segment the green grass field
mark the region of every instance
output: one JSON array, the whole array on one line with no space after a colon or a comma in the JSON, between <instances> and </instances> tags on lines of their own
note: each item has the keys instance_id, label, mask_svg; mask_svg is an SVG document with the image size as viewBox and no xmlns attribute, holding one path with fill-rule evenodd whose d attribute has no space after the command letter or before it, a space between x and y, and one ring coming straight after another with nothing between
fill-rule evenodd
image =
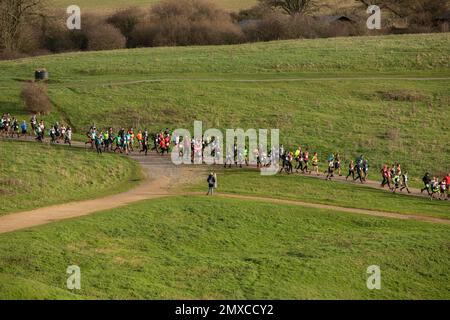
<instances>
[{"instance_id":1,"label":"green grass field","mask_svg":"<svg viewBox=\"0 0 450 320\"><path fill-rule=\"evenodd\" d=\"M68 147L43 145L30 142L15 142L0 140L0 215L20 211L77 200L96 198L121 192L137 185L142 176L141 170L137 163L124 157L108 154L99 157L93 152L75 148L69 150Z\"/></svg>"},{"instance_id":2,"label":"green grass field","mask_svg":"<svg viewBox=\"0 0 450 320\"><path fill-rule=\"evenodd\" d=\"M377 189L365 186L358 183L352 184L339 181L325 181L324 176L318 178L305 175L280 175L267 177L254 170L230 169L223 170L215 168L218 175L219 185L219 192L225 193L266 197L279 199L296 200L305 202L339 206L350 208L356 208L389 212L450 219L450 206L448 202L440 201L430 201L428 197L424 198L407 196L406 192L394 194L385 190ZM204 183L193 188L198 191L205 191ZM186 190L192 190L192 186L187 186ZM378 175L369 178L378 179ZM343 169L343 175L348 173Z\"/></svg>"},{"instance_id":3,"label":"green grass field","mask_svg":"<svg viewBox=\"0 0 450 320\"><path fill-rule=\"evenodd\" d=\"M448 251L450 236L447 226L391 220L289 206L279 206L244 201L192 197L150 201L79 219L0 236L0 298L17 299L78 298L111 299L441 299L450 299L448 266L450 262ZM366 268L371 265L379 265L382 273L382 290L369 291L366 287ZM81 291L72 292L66 289L66 267L77 264L81 269Z\"/></svg>"},{"instance_id":4,"label":"green grass field","mask_svg":"<svg viewBox=\"0 0 450 320\"><path fill-rule=\"evenodd\" d=\"M61 121L73 127L79 139L93 122L100 128L130 126L155 130L167 127L192 129L193 120L202 120L205 128L280 128L281 142L292 148L301 145L319 153L322 166L329 153L339 151L346 162L362 153L369 159L371 179L378 179L378 167L385 162L400 161L417 186L424 171L442 174L450 170L450 147L446 139L450 117L450 34L434 34L273 42L232 46L161 48L63 54L0 62L0 114L7 112L26 120L30 118L20 100L20 90L24 81L31 79L35 68L46 67L50 73L49 94L54 106L53 112L44 118L46 122ZM450 234L446 225L364 216L334 211L240 200L189 196L147 201L85 217L7 234L0 234L0 298L11 299L303 299L450 299L449 252ZM0 214L44 205L94 197L128 188L140 178L135 163L123 157L107 154L102 157L83 150L0 141ZM393 194L360 186L299 176L260 177L256 171L236 170L222 171L218 167L220 192L279 198L450 219L448 203ZM366 288L366 268L378 264L382 271L382 290L372 292ZM73 292L66 289L66 267L79 265L82 273L82 290ZM203 186L186 186L189 191L203 190ZM33 183L45 177L46 184Z\"/></svg>"},{"instance_id":5,"label":"green grass field","mask_svg":"<svg viewBox=\"0 0 450 320\"><path fill-rule=\"evenodd\" d=\"M94 122L99 126L124 126L147 127L151 129L192 127L193 120L203 120L205 128L280 128L281 142L293 148L301 145L319 153L323 163L329 153L339 151L347 161L362 153L366 154L374 171L385 162L389 164L400 161L416 183L426 170L440 175L450 170L450 147L445 138L450 119L448 79L435 81L420 81L420 78L450 77L450 34L395 36L328 39L300 41L287 41L229 46L161 48L63 54L1 63L0 89L2 93L0 112L11 112L28 119L19 98L21 81L30 78L35 67L45 67L50 71L51 79L49 90L55 110L46 120L68 122L81 135Z\"/></svg>"}]
</instances>

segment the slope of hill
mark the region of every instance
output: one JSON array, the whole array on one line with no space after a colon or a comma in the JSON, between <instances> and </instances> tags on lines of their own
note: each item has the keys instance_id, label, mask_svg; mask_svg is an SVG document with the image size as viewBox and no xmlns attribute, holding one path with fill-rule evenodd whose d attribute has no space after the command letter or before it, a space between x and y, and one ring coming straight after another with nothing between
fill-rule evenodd
<instances>
[{"instance_id":1,"label":"slope of hill","mask_svg":"<svg viewBox=\"0 0 450 320\"><path fill-rule=\"evenodd\" d=\"M148 201L79 219L13 233L0 235L0 298L5 299L227 299L449 299L448 246L449 238L448 226L336 213L332 211L238 200L189 196ZM367 290L367 266L375 264L382 267L382 290ZM74 264L81 267L81 290L68 290L66 268Z\"/></svg>"},{"instance_id":2,"label":"slope of hill","mask_svg":"<svg viewBox=\"0 0 450 320\"><path fill-rule=\"evenodd\" d=\"M49 91L56 110L46 119L69 122L79 133L83 133L94 122L99 126L132 126L151 129L192 127L193 120L203 120L205 128L280 128L282 142L291 147L301 145L319 151L322 162L330 152L340 151L346 160L362 153L369 157L374 172L383 162L401 161L416 179L426 170L442 173L450 169L450 148L441 134L447 130L450 119L449 101L450 69L450 34L444 34L376 37L346 38L296 41L287 41L229 46L161 48L63 54L1 63L0 88L2 92L0 112L11 112L27 118L18 96L22 80L29 79L35 67L46 67L51 75Z\"/></svg>"},{"instance_id":3,"label":"slope of hill","mask_svg":"<svg viewBox=\"0 0 450 320\"><path fill-rule=\"evenodd\" d=\"M60 146L52 146L29 142L20 142L0 140L0 215L30 209L77 200L88 199L119 193L132 187L139 181L141 172L139 166L132 160L112 154L105 154L101 157L80 148L67 148Z\"/></svg>"}]
</instances>

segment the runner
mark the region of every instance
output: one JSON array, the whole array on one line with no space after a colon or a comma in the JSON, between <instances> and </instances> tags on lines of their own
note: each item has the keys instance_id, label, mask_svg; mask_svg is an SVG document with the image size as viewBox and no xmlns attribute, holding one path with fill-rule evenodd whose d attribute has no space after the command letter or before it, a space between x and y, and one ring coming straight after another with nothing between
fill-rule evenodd
<instances>
[{"instance_id":1,"label":"runner","mask_svg":"<svg viewBox=\"0 0 450 320\"><path fill-rule=\"evenodd\" d=\"M363 180L366 181L368 179L369 165L367 160L365 159L364 158L362 166L362 170L364 174L364 176Z\"/></svg>"},{"instance_id":2,"label":"runner","mask_svg":"<svg viewBox=\"0 0 450 320\"><path fill-rule=\"evenodd\" d=\"M450 173L448 173L444 179L445 179L447 187L447 200L450 200Z\"/></svg>"},{"instance_id":3,"label":"runner","mask_svg":"<svg viewBox=\"0 0 450 320\"><path fill-rule=\"evenodd\" d=\"M341 175L342 177L341 170L341 162L339 153L336 153L335 156L335 160L334 160L335 162L334 163L335 169L340 177Z\"/></svg>"},{"instance_id":4,"label":"runner","mask_svg":"<svg viewBox=\"0 0 450 320\"><path fill-rule=\"evenodd\" d=\"M97 153L98 154L102 154L102 149L103 137L102 133L99 133L99 134L95 136L95 140L94 141Z\"/></svg>"},{"instance_id":5,"label":"runner","mask_svg":"<svg viewBox=\"0 0 450 320\"><path fill-rule=\"evenodd\" d=\"M69 146L71 146L72 136L72 131L71 127L68 127L64 135L64 142L65 144L69 144Z\"/></svg>"},{"instance_id":6,"label":"runner","mask_svg":"<svg viewBox=\"0 0 450 320\"><path fill-rule=\"evenodd\" d=\"M355 168L354 161L352 160L349 165L349 172L346 178L347 181L349 177L352 176L352 179L355 180Z\"/></svg>"},{"instance_id":7,"label":"runner","mask_svg":"<svg viewBox=\"0 0 450 320\"><path fill-rule=\"evenodd\" d=\"M230 148L227 149L225 164L224 162L224 168L226 168L228 163L229 167L227 168L231 168L232 166L233 160L233 156L232 149Z\"/></svg>"},{"instance_id":8,"label":"runner","mask_svg":"<svg viewBox=\"0 0 450 320\"><path fill-rule=\"evenodd\" d=\"M410 195L411 191L409 190L408 181L408 173L405 171L402 175L402 188L401 186L400 191L403 191L405 188Z\"/></svg>"},{"instance_id":9,"label":"runner","mask_svg":"<svg viewBox=\"0 0 450 320\"><path fill-rule=\"evenodd\" d=\"M331 181L334 176L335 164L334 160L334 156L332 154L328 159L328 166L326 180L330 180Z\"/></svg>"},{"instance_id":10,"label":"runner","mask_svg":"<svg viewBox=\"0 0 450 320\"><path fill-rule=\"evenodd\" d=\"M51 139L51 143L54 144L56 143L56 133L55 128L56 127L52 126L49 131L49 135Z\"/></svg>"},{"instance_id":11,"label":"runner","mask_svg":"<svg viewBox=\"0 0 450 320\"><path fill-rule=\"evenodd\" d=\"M303 155L301 146L299 146L295 152L294 155L295 159L297 163L296 172L297 173L299 172L299 168L302 172L303 170Z\"/></svg>"},{"instance_id":12,"label":"runner","mask_svg":"<svg viewBox=\"0 0 450 320\"><path fill-rule=\"evenodd\" d=\"M447 196L447 186L448 188L446 181L445 177L444 177L441 182L440 185L440 200L446 200Z\"/></svg>"},{"instance_id":13,"label":"runner","mask_svg":"<svg viewBox=\"0 0 450 320\"><path fill-rule=\"evenodd\" d=\"M431 200L435 198L439 198L440 189L440 185L439 181L437 177L434 177L431 183L431 193L430 198Z\"/></svg>"},{"instance_id":14,"label":"runner","mask_svg":"<svg viewBox=\"0 0 450 320\"><path fill-rule=\"evenodd\" d=\"M310 175L311 171L308 171L309 155L309 151L307 148L306 150L303 154L303 161L304 165L302 171L304 173L309 173Z\"/></svg>"},{"instance_id":15,"label":"runner","mask_svg":"<svg viewBox=\"0 0 450 320\"><path fill-rule=\"evenodd\" d=\"M143 148L143 135L141 130L139 130L136 137L138 142L139 148L142 152Z\"/></svg>"},{"instance_id":16,"label":"runner","mask_svg":"<svg viewBox=\"0 0 450 320\"><path fill-rule=\"evenodd\" d=\"M382 177L382 181L381 186L383 188L385 188L386 185L388 185L388 188L391 189L390 178L390 168L385 164L380 172Z\"/></svg>"},{"instance_id":17,"label":"runner","mask_svg":"<svg viewBox=\"0 0 450 320\"><path fill-rule=\"evenodd\" d=\"M16 135L18 139L20 137L19 132L19 125L18 121L14 116L12 120L11 131L11 138L13 138L15 134Z\"/></svg>"},{"instance_id":18,"label":"runner","mask_svg":"<svg viewBox=\"0 0 450 320\"><path fill-rule=\"evenodd\" d=\"M110 145L109 133L108 131L104 131L103 133L102 131L102 135L104 151L105 152L109 149Z\"/></svg>"},{"instance_id":19,"label":"runner","mask_svg":"<svg viewBox=\"0 0 450 320\"><path fill-rule=\"evenodd\" d=\"M397 189L401 188L400 187L400 176L397 174L395 174L393 178L393 183L394 185L392 191L394 193L396 193Z\"/></svg>"},{"instance_id":20,"label":"runner","mask_svg":"<svg viewBox=\"0 0 450 320\"><path fill-rule=\"evenodd\" d=\"M421 188L421 193L423 193L423 191L427 191L428 195L431 196L431 183L432 181L428 172L427 172L423 178L422 179L422 180L424 184L424 188L422 190Z\"/></svg>"},{"instance_id":21,"label":"runner","mask_svg":"<svg viewBox=\"0 0 450 320\"><path fill-rule=\"evenodd\" d=\"M32 115L32 117L30 119L31 132L35 132L37 123L37 120L36 115Z\"/></svg>"},{"instance_id":22,"label":"runner","mask_svg":"<svg viewBox=\"0 0 450 320\"><path fill-rule=\"evenodd\" d=\"M27 134L27 124L25 120L23 120L21 126L21 134L22 136L26 136Z\"/></svg>"},{"instance_id":23,"label":"runner","mask_svg":"<svg viewBox=\"0 0 450 320\"><path fill-rule=\"evenodd\" d=\"M317 176L321 175L319 173L319 168L318 164L319 164L318 156L317 152L314 152L314 154L312 162L313 170L316 174Z\"/></svg>"},{"instance_id":24,"label":"runner","mask_svg":"<svg viewBox=\"0 0 450 320\"><path fill-rule=\"evenodd\" d=\"M120 151L118 152L123 153L123 141L119 133L114 139L114 142L116 146L113 151L115 153L116 151Z\"/></svg>"}]
</instances>

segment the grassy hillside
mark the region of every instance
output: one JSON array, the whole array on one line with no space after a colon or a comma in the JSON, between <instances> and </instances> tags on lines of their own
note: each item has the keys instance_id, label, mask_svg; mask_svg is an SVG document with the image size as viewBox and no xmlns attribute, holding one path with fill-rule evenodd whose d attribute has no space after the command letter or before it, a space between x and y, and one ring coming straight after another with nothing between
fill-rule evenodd
<instances>
[{"instance_id":1,"label":"grassy hillside","mask_svg":"<svg viewBox=\"0 0 450 320\"><path fill-rule=\"evenodd\" d=\"M135 185L140 176L140 169L134 161L117 155L107 154L99 157L92 152L77 148L71 149L63 147L51 146L34 143L15 142L0 140L0 215L49 205L77 200L94 198L123 191Z\"/></svg>"},{"instance_id":2,"label":"grassy hillside","mask_svg":"<svg viewBox=\"0 0 450 320\"><path fill-rule=\"evenodd\" d=\"M450 207L448 202L438 201L431 201L427 198L412 197L406 195L407 191L395 194L385 191L368 187L357 183L353 184L336 181L325 181L323 175L321 179L312 176L296 175L287 176L281 175L267 177L254 170L231 169L217 170L220 192L234 194L268 197L280 199L296 200L305 202L340 206L350 208L357 208L405 214L428 216L450 219ZM204 183L194 188L199 191L205 191ZM376 172L369 178L378 179ZM342 173L346 176L348 171L344 169ZM190 185L186 190L192 190Z\"/></svg>"},{"instance_id":3,"label":"grassy hillside","mask_svg":"<svg viewBox=\"0 0 450 320\"><path fill-rule=\"evenodd\" d=\"M243 201L189 197L150 201L84 218L0 236L0 298L87 298L110 299L366 299L448 299L450 278L448 272L449 259L448 250L450 235L446 226L391 220L289 206L281 206ZM382 272L382 290L369 291L366 287L366 268L371 265L380 265ZM66 267L74 264L81 268L81 290L73 293L66 289Z\"/></svg>"},{"instance_id":4,"label":"grassy hillside","mask_svg":"<svg viewBox=\"0 0 450 320\"><path fill-rule=\"evenodd\" d=\"M450 120L449 100L450 68L450 34L444 34L376 37L345 38L298 41L287 41L229 46L161 48L66 54L0 63L1 112L9 111L27 118L19 99L21 80L29 79L35 67L47 67L52 79L48 90L56 108L47 121L61 120L70 123L79 133L83 133L93 121L99 126L146 126L153 130L168 126L172 128L191 127L194 120L203 120L205 128L280 128L282 143L292 147L300 145L319 151L322 162L329 153L338 151L348 160L362 153L368 158L374 171L384 162L401 161L409 172L417 178L427 170L441 174L450 170L450 147L443 136ZM436 77L448 77L440 80L429 79Z\"/></svg>"},{"instance_id":5,"label":"grassy hillside","mask_svg":"<svg viewBox=\"0 0 450 320\"><path fill-rule=\"evenodd\" d=\"M121 8L125 8L133 6L149 7L156 3L160 0L99 0L95 1L85 0L79 0L75 2L82 10L102 12L110 12ZM258 0L211 0L214 2L218 3L220 7L229 10L236 10L244 9L250 7L255 4ZM51 4L53 8L59 8L64 9L71 5L75 3L70 0L46 0Z\"/></svg>"}]
</instances>

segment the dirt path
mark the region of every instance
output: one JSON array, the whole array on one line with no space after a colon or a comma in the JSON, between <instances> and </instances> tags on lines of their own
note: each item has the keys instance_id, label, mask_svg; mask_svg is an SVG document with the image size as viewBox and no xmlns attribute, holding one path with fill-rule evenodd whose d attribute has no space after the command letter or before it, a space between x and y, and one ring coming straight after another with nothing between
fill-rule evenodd
<instances>
[{"instance_id":1,"label":"dirt path","mask_svg":"<svg viewBox=\"0 0 450 320\"><path fill-rule=\"evenodd\" d=\"M147 178L143 183L136 188L123 193L92 200L72 202L65 204L46 207L28 211L10 214L0 217L0 233L5 233L41 225L57 221L88 215L92 213L124 206L138 201L156 198L166 197L171 195L171 189L177 186L195 178L196 174L194 168L183 168L173 166L167 157L152 154L148 157L136 155L132 157L138 161L145 170Z\"/></svg>"},{"instance_id":2,"label":"dirt path","mask_svg":"<svg viewBox=\"0 0 450 320\"><path fill-rule=\"evenodd\" d=\"M201 166L189 166L177 167L172 164L169 157L152 154L150 156L136 155L132 156L143 168L147 176L146 180L136 188L123 193L92 200L81 201L41 208L29 211L10 214L0 217L0 234L33 227L67 219L84 216L97 212L124 206L138 201L172 196L195 195L204 195L200 193L184 193L177 190L181 186L198 181L203 181L206 174L207 167ZM330 209L334 211L408 220L413 220L450 225L450 220L430 217L351 208L329 205L317 204L291 200L218 193L218 197L283 204L296 205L309 208ZM379 189L379 183L370 180L365 186ZM413 190L415 196L421 195L418 190ZM342 177L336 177L337 180L346 180Z\"/></svg>"},{"instance_id":3,"label":"dirt path","mask_svg":"<svg viewBox=\"0 0 450 320\"><path fill-rule=\"evenodd\" d=\"M307 77L299 78L300 77L287 78L245 79L239 78L165 78L153 79L133 80L101 84L102 87L113 86L118 86L135 85L149 83L180 82L214 82L247 83L263 83L286 82L295 82L334 81L387 81L391 80L406 81L445 81L450 80L450 77L391 77L383 76L385 77L378 77L374 76L372 77Z\"/></svg>"},{"instance_id":4,"label":"dirt path","mask_svg":"<svg viewBox=\"0 0 450 320\"><path fill-rule=\"evenodd\" d=\"M339 206L318 204L298 201L254 196L248 196L229 194L225 194L217 193L216 196L224 198L245 200L252 201L269 202L267 203L280 204L293 205L300 206L308 208L323 209L331 210L341 212L375 216L379 217L392 218L404 220L413 220L425 222L436 223L450 225L450 220L424 216L411 215L378 211L363 209L341 207Z\"/></svg>"}]
</instances>

